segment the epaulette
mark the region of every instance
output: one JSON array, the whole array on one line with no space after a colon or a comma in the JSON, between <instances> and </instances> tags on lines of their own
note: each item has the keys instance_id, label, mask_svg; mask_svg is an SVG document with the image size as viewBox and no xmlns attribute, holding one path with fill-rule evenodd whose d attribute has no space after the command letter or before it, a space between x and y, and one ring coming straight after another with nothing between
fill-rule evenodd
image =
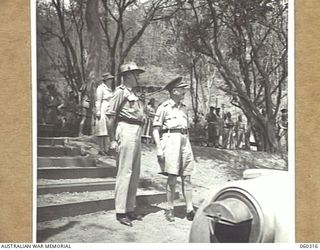
<instances>
[{"instance_id":1,"label":"epaulette","mask_svg":"<svg viewBox=\"0 0 320 250\"><path fill-rule=\"evenodd\" d=\"M121 89L122 90L126 88L126 86L122 84L118 86L117 85L116 89Z\"/></svg>"},{"instance_id":2,"label":"epaulette","mask_svg":"<svg viewBox=\"0 0 320 250\"><path fill-rule=\"evenodd\" d=\"M168 106L171 102L170 98L169 100L167 100L160 105L163 106L165 107Z\"/></svg>"}]
</instances>

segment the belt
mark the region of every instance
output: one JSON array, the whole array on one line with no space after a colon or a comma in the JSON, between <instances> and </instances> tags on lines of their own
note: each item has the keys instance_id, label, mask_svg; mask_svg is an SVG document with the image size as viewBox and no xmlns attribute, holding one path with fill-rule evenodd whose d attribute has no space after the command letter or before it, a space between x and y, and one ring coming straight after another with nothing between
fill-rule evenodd
<instances>
[{"instance_id":1,"label":"belt","mask_svg":"<svg viewBox=\"0 0 320 250\"><path fill-rule=\"evenodd\" d=\"M162 133L175 133L188 134L188 129L181 129L183 128L179 129L178 128L176 129L166 129L162 130Z\"/></svg>"},{"instance_id":2,"label":"belt","mask_svg":"<svg viewBox=\"0 0 320 250\"><path fill-rule=\"evenodd\" d=\"M143 121L133 120L126 118L118 117L117 121L120 122L124 122L130 124L138 125L142 126L143 125Z\"/></svg>"}]
</instances>

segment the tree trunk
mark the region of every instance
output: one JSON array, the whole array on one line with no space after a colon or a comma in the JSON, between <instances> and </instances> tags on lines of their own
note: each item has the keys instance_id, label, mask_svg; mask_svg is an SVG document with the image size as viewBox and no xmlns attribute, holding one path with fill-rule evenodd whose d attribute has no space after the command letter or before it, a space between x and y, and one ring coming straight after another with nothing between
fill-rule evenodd
<instances>
[{"instance_id":1,"label":"tree trunk","mask_svg":"<svg viewBox=\"0 0 320 250\"><path fill-rule=\"evenodd\" d=\"M102 42L101 39L100 24L99 20L98 9L99 1L95 0L88 0L86 10L85 16L87 25L89 44L87 61L86 70L86 81L85 86L82 87L83 91L82 95L87 94L90 98L90 112L93 109L95 100L95 85L94 83L98 81L101 74L99 64L100 66L100 62L101 56L100 58L102 48L101 47Z\"/></svg>"}]
</instances>

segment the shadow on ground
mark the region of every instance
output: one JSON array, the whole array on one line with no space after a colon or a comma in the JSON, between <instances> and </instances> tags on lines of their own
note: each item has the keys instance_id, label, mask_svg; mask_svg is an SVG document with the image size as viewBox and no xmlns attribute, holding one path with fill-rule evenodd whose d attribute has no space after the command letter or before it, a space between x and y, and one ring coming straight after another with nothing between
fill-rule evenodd
<instances>
[{"instance_id":1,"label":"shadow on ground","mask_svg":"<svg viewBox=\"0 0 320 250\"><path fill-rule=\"evenodd\" d=\"M146 205L142 207L138 207L136 210L137 210L136 213L142 215L144 217L148 215L153 213L157 213L159 211L163 210L163 209L155 205Z\"/></svg>"},{"instance_id":2,"label":"shadow on ground","mask_svg":"<svg viewBox=\"0 0 320 250\"><path fill-rule=\"evenodd\" d=\"M73 227L80 222L76 221L72 221L67 224L63 226L56 228L50 228L42 230L38 230L37 233L37 242L44 242L44 241L52 236L53 236L69 229Z\"/></svg>"},{"instance_id":3,"label":"shadow on ground","mask_svg":"<svg viewBox=\"0 0 320 250\"><path fill-rule=\"evenodd\" d=\"M147 205L149 206L139 207L136 212L144 217L152 213L156 213L160 211L163 211L163 216L165 216L165 209L163 208L161 208L155 205ZM186 206L184 205L176 205L174 208L174 216L178 218L183 219L186 217ZM194 207L195 212L197 208L198 207Z\"/></svg>"}]
</instances>

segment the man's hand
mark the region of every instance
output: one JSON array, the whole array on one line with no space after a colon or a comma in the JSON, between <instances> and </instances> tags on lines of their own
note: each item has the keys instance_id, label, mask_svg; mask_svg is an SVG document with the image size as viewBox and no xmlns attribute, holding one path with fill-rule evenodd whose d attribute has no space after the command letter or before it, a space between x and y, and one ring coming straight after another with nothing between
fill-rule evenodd
<instances>
[{"instance_id":1,"label":"man's hand","mask_svg":"<svg viewBox=\"0 0 320 250\"><path fill-rule=\"evenodd\" d=\"M114 150L115 152L119 152L119 146L117 142L118 141L112 141L110 144L110 150Z\"/></svg>"},{"instance_id":2,"label":"man's hand","mask_svg":"<svg viewBox=\"0 0 320 250\"><path fill-rule=\"evenodd\" d=\"M163 157L164 159L164 154L162 149L160 148L158 148L157 151L157 157L162 159Z\"/></svg>"},{"instance_id":3,"label":"man's hand","mask_svg":"<svg viewBox=\"0 0 320 250\"><path fill-rule=\"evenodd\" d=\"M164 170L165 162L164 153L162 149L160 148L158 148L157 151L157 159L160 166L161 171L163 172Z\"/></svg>"}]
</instances>

